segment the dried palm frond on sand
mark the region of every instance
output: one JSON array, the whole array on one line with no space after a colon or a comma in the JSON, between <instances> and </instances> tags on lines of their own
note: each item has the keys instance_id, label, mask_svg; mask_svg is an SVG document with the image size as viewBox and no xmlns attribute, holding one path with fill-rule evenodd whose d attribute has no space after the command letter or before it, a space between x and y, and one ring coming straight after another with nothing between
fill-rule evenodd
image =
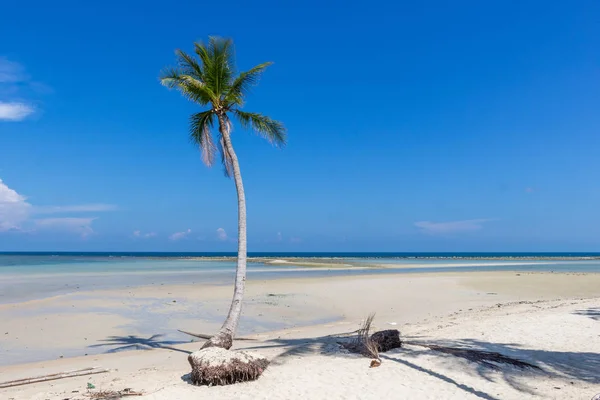
<instances>
[{"instance_id":1,"label":"dried palm frond on sand","mask_svg":"<svg viewBox=\"0 0 600 400\"><path fill-rule=\"evenodd\" d=\"M135 396L141 396L145 393L140 392L136 392L129 388L118 391L110 390L103 390L94 392L90 392L86 393L86 396L94 400L116 400L124 398L122 397Z\"/></svg>"},{"instance_id":2,"label":"dried palm frond on sand","mask_svg":"<svg viewBox=\"0 0 600 400\"><path fill-rule=\"evenodd\" d=\"M354 339L348 342L340 344L347 349L373 359L370 366L375 367L381 365L381 359L380 354L389 350L402 347L403 344L424 347L436 352L462 358L494 370L500 370L499 364L509 365L521 369L529 369L541 370L541 368L533 364L503 355L499 353L474 349L444 346L433 344L414 342L402 342L399 331L394 329L380 331L370 334L373 324L375 314L373 313L368 316L355 333L357 334Z\"/></svg>"}]
</instances>

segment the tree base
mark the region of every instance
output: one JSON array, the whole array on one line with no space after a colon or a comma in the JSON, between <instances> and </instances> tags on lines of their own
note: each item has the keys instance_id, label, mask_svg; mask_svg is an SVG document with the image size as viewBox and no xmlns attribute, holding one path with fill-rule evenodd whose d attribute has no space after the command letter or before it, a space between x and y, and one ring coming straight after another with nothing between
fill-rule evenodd
<instances>
[{"instance_id":1,"label":"tree base","mask_svg":"<svg viewBox=\"0 0 600 400\"><path fill-rule=\"evenodd\" d=\"M225 385L255 380L262 374L269 364L269 362L266 358L256 355L251 355L247 353L239 351L230 351L220 347L210 347L194 352L188 356L188 360L192 368L191 377L191 382L196 385L206 385L210 386Z\"/></svg>"}]
</instances>

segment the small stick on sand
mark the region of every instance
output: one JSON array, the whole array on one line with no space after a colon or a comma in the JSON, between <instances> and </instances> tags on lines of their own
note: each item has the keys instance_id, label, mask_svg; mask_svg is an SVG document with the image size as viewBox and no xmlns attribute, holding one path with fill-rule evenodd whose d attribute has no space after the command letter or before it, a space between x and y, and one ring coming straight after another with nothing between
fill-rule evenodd
<instances>
[{"instance_id":1,"label":"small stick on sand","mask_svg":"<svg viewBox=\"0 0 600 400\"><path fill-rule=\"evenodd\" d=\"M57 373L29 378L10 381L0 383L0 388L7 388L15 386L23 385L54 380L67 378L81 376L110 372L108 369L101 369L97 367L93 367L77 370Z\"/></svg>"},{"instance_id":2,"label":"small stick on sand","mask_svg":"<svg viewBox=\"0 0 600 400\"><path fill-rule=\"evenodd\" d=\"M127 388L120 391L116 391L108 390L96 392L91 392L87 393L87 396L95 400L111 400L120 399L124 397L135 396L142 396L145 394L142 392L136 392L129 388Z\"/></svg>"},{"instance_id":3,"label":"small stick on sand","mask_svg":"<svg viewBox=\"0 0 600 400\"><path fill-rule=\"evenodd\" d=\"M179 332L192 336L198 338L209 340L212 336L204 334L199 334L193 333L178 329Z\"/></svg>"},{"instance_id":4,"label":"small stick on sand","mask_svg":"<svg viewBox=\"0 0 600 400\"><path fill-rule=\"evenodd\" d=\"M201 334L193 333L187 331L181 330L178 329L179 332L198 338L208 340L214 335ZM236 338L233 340L253 340L255 339L245 338Z\"/></svg>"}]
</instances>

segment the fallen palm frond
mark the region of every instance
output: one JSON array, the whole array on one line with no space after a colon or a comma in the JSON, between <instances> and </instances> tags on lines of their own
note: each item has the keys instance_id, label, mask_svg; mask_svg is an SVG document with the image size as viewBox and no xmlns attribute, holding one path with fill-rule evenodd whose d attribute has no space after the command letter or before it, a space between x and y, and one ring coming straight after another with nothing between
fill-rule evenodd
<instances>
[{"instance_id":1,"label":"fallen palm frond","mask_svg":"<svg viewBox=\"0 0 600 400\"><path fill-rule=\"evenodd\" d=\"M495 352L465 348L443 346L435 344L430 344L415 342L403 342L400 338L400 332L396 329L379 331L370 335L375 314L373 313L368 316L357 331L339 335L352 338L351 340L337 342L338 344L351 351L372 358L371 367L378 367L381 363L380 354L389 350L402 347L405 344L424 347L434 351L461 358L474 362L494 370L500 370L499 364L508 365L522 369L528 368L542 371L541 368L533 364L523 361ZM357 336L349 336L355 334Z\"/></svg>"},{"instance_id":2,"label":"fallen palm frond","mask_svg":"<svg viewBox=\"0 0 600 400\"><path fill-rule=\"evenodd\" d=\"M347 349L353 352L358 353L373 359L370 367L376 367L381 364L381 360L379 356L378 345L371 338L370 332L375 314L371 313L364 321L356 332L356 336L351 340L346 342L341 342L340 344Z\"/></svg>"},{"instance_id":3,"label":"fallen palm frond","mask_svg":"<svg viewBox=\"0 0 600 400\"><path fill-rule=\"evenodd\" d=\"M506 356L499 353L473 349L463 348L459 348L410 342L409 344L428 348L435 351L466 359L467 360L483 365L491 369L497 370L501 368L495 364L505 364L524 369L529 368L539 370L541 370L541 368L533 364Z\"/></svg>"},{"instance_id":4,"label":"fallen palm frond","mask_svg":"<svg viewBox=\"0 0 600 400\"><path fill-rule=\"evenodd\" d=\"M379 355L379 350L377 344L372 340L370 332L375 314L374 312L367 317L362 326L359 330L358 335L358 339L360 344L362 344L363 350L367 356L369 356L372 358L381 362Z\"/></svg>"},{"instance_id":5,"label":"fallen palm frond","mask_svg":"<svg viewBox=\"0 0 600 400\"><path fill-rule=\"evenodd\" d=\"M337 342L344 347L351 351L374 359L370 367L377 367L382 363L379 354L394 349L402 347L402 342L400 338L400 333L397 329L392 329L380 331L371 334L375 314L371 313L365 320L357 331L351 332L349 334L357 333L352 340L344 342Z\"/></svg>"},{"instance_id":6,"label":"fallen palm frond","mask_svg":"<svg viewBox=\"0 0 600 400\"><path fill-rule=\"evenodd\" d=\"M120 391L106 390L99 391L95 392L89 392L85 395L94 400L116 400L120 399L124 397L133 396L141 396L145 393L141 392L136 392L129 388L127 388Z\"/></svg>"},{"instance_id":7,"label":"fallen palm frond","mask_svg":"<svg viewBox=\"0 0 600 400\"><path fill-rule=\"evenodd\" d=\"M0 383L0 388L6 388L23 385L54 380L68 378L109 372L109 369L101 369L97 367L92 367L83 369L64 372L57 373L41 376L10 381Z\"/></svg>"}]
</instances>

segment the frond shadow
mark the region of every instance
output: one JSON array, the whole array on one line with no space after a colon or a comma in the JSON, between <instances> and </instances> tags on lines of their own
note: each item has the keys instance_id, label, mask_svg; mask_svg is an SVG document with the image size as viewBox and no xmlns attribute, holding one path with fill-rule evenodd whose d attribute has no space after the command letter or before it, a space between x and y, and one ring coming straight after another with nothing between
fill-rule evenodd
<instances>
[{"instance_id":1,"label":"frond shadow","mask_svg":"<svg viewBox=\"0 0 600 400\"><path fill-rule=\"evenodd\" d=\"M597 321L600 321L600 308L587 308L589 309L579 310L576 311L572 314L583 316L585 316Z\"/></svg>"},{"instance_id":2,"label":"frond shadow","mask_svg":"<svg viewBox=\"0 0 600 400\"><path fill-rule=\"evenodd\" d=\"M527 348L515 343L494 343L471 339L430 341L426 343L448 348L458 348L484 352L495 352L512 359L523 361L538 367L540 369L528 369L529 373L595 384L600 384L600 354L589 352L568 352L543 350ZM476 371L479 375L489 380L493 379L491 373L495 370L500 373L510 384L521 370L514 368L489 368L484 364L470 363L477 366ZM436 352L439 357L456 358L452 355ZM411 344L419 344L419 342L411 342ZM414 354L416 352L411 352L406 355Z\"/></svg>"},{"instance_id":3,"label":"frond shadow","mask_svg":"<svg viewBox=\"0 0 600 400\"><path fill-rule=\"evenodd\" d=\"M272 366L285 363L287 358L305 355L318 354L336 357L350 357L360 359L364 359L363 355L357 354L349 351L342 345L352 340L352 334L357 332L350 332L337 335L333 335L314 338L286 339L277 339L271 340L269 345L265 345L253 347L245 347L244 350L272 348L280 348L284 350L271 361ZM410 362L391 357L385 354L380 354L380 358L391 360L422 372L451 384L462 390L485 400L500 400L489 394L460 383L445 375L419 366ZM392 351L391 354L398 355L397 351Z\"/></svg>"},{"instance_id":4,"label":"frond shadow","mask_svg":"<svg viewBox=\"0 0 600 400\"><path fill-rule=\"evenodd\" d=\"M156 334L146 338L140 337L135 335L121 336L110 336L106 339L101 341L106 342L89 346L91 348L96 348L113 346L117 346L106 351L106 353L115 353L123 351L134 350L168 349L169 350L190 354L192 352L174 347L172 346L189 342L184 341L180 341L158 340L165 335L161 334Z\"/></svg>"},{"instance_id":5,"label":"frond shadow","mask_svg":"<svg viewBox=\"0 0 600 400\"><path fill-rule=\"evenodd\" d=\"M489 400L501 400L498 398L494 397L489 394L482 391L476 389L470 386L460 383L449 377L440 373L431 370L417 365L408 361L401 359L397 358L393 358L385 355L380 355L381 358L402 364L408 367L424 373L431 376L439 379L445 382L453 385L462 390L482 399Z\"/></svg>"},{"instance_id":6,"label":"frond shadow","mask_svg":"<svg viewBox=\"0 0 600 400\"><path fill-rule=\"evenodd\" d=\"M421 366L412 361L424 356L437 358L443 360L441 367L448 371L464 369L489 381L503 380L514 389L524 394L535 395L535 389L524 384L520 378L527 377L541 377L595 384L600 384L600 354L589 352L568 352L532 349L513 343L494 343L470 339L444 340L435 341L411 338L407 346L379 355L386 360L393 361L440 379L482 399L495 400L496 397L456 381L448 376ZM271 340L260 346L244 347L244 350L272 348L278 348L283 351L271 361L275 365L285 363L287 358L315 354L337 357L346 357L363 358L342 348L341 343L349 339L349 334L336 335L313 338L285 339L281 338Z\"/></svg>"},{"instance_id":7,"label":"frond shadow","mask_svg":"<svg viewBox=\"0 0 600 400\"><path fill-rule=\"evenodd\" d=\"M313 338L283 339L276 339L270 340L261 345L249 347L244 346L243 350L283 349L283 351L270 361L272 365L284 364L288 358L296 356L322 354L331 356L352 357L361 358L364 357L350 352L341 348L340 343L349 339L354 332L344 333L336 335L325 336Z\"/></svg>"}]
</instances>

